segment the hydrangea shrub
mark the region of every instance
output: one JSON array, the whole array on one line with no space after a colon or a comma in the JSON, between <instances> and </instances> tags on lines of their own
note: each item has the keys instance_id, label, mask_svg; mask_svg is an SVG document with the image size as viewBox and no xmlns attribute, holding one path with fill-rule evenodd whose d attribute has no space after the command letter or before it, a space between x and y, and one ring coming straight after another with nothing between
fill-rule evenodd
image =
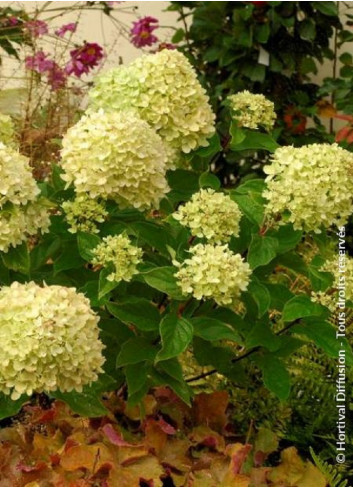
<instances>
[{"instance_id":1,"label":"hydrangea shrub","mask_svg":"<svg viewBox=\"0 0 353 489\"><path fill-rule=\"evenodd\" d=\"M333 245L352 211L351 177L353 170L352 154L335 144L280 148L272 127L275 119L271 102L252 94L233 94L224 104L229 110L228 138L219 138L208 98L186 58L176 51L164 51L139 58L128 67L120 67L99 77L92 89L89 111L64 135L60 165L53 167L50 179L37 186L22 155L3 144L0 149L0 218L20 221L17 215L31 216L31 224L14 240L19 224L0 227L0 337L2 341L0 376L0 415L4 395L24 401L27 395L43 391L68 402L74 410L95 416L106 413L100 398L103 391L124 387L130 405L137 404L152 387L169 386L185 403L191 403L194 381L217 373L238 385L247 385L249 371L256 371L266 387L283 400L290 394L291 377L286 359L306 343L315 343L327 356L338 356L337 334L330 320L338 287L334 263L337 254ZM214 172L219 155L226 153L239 162L254 156L259 149L268 153L267 177L224 180ZM193 357L203 372L190 377L185 372L184 353ZM348 365L353 362L351 348L343 341ZM267 115L256 120L259 103ZM351 283L352 266L349 261L347 283ZM43 226L44 212L49 225ZM48 234L37 233L42 227ZM10 402L6 399L7 416Z\"/></svg>"}]
</instances>

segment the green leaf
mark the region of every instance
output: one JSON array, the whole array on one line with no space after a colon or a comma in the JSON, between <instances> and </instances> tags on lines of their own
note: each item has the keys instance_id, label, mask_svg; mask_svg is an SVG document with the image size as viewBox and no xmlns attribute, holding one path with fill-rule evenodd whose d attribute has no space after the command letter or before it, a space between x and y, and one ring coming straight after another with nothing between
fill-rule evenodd
<instances>
[{"instance_id":1,"label":"green leaf","mask_svg":"<svg viewBox=\"0 0 353 489\"><path fill-rule=\"evenodd\" d=\"M317 265L315 258L308 267L309 277L312 287L314 291L325 291L333 285L334 279L333 275L329 272L321 271L320 269L324 262L325 261L318 261Z\"/></svg>"},{"instance_id":2,"label":"green leaf","mask_svg":"<svg viewBox=\"0 0 353 489\"><path fill-rule=\"evenodd\" d=\"M108 414L108 411L103 404L100 398L101 396L92 391L92 393L87 390L83 391L85 392L79 393L74 391L70 392L63 393L58 391L53 394L54 398L61 400L68 404L71 410L78 414L82 416L89 417L100 417Z\"/></svg>"},{"instance_id":3,"label":"green leaf","mask_svg":"<svg viewBox=\"0 0 353 489\"><path fill-rule=\"evenodd\" d=\"M256 40L260 43L265 43L267 42L270 35L270 25L267 21L266 23L256 25L255 36Z\"/></svg>"},{"instance_id":4,"label":"green leaf","mask_svg":"<svg viewBox=\"0 0 353 489\"><path fill-rule=\"evenodd\" d=\"M230 145L230 149L234 149L237 150L237 146L244 141L244 140L246 136L245 132L240 128L235 120L232 120L230 127L230 132L231 138Z\"/></svg>"},{"instance_id":5,"label":"green leaf","mask_svg":"<svg viewBox=\"0 0 353 489\"><path fill-rule=\"evenodd\" d=\"M337 337L337 333L336 328L326 321L316 319L316 318L305 319L304 324L297 325L292 328L292 331L297 334L304 335L311 340L328 355L333 358L337 358L340 350L344 350L347 364L352 365L353 361L353 356L351 347L346 338Z\"/></svg>"},{"instance_id":6,"label":"green leaf","mask_svg":"<svg viewBox=\"0 0 353 489\"><path fill-rule=\"evenodd\" d=\"M264 217L264 208L265 200L262 196L262 192L266 187L264 181L259 179L254 179L246 182L229 193L231 197L239 206L244 215L252 222L259 226L262 224Z\"/></svg>"},{"instance_id":7,"label":"green leaf","mask_svg":"<svg viewBox=\"0 0 353 489\"><path fill-rule=\"evenodd\" d=\"M252 297L256 304L258 308L258 317L261 318L269 308L271 303L271 297L269 292L265 285L260 282L254 275L248 287L247 291Z\"/></svg>"},{"instance_id":8,"label":"green leaf","mask_svg":"<svg viewBox=\"0 0 353 489\"><path fill-rule=\"evenodd\" d=\"M26 242L25 242L15 247L11 247L7 253L2 254L2 258L5 266L9 269L20 272L24 274L28 275L30 270L30 257L28 247Z\"/></svg>"},{"instance_id":9,"label":"green leaf","mask_svg":"<svg viewBox=\"0 0 353 489\"><path fill-rule=\"evenodd\" d=\"M247 130L245 137L242 141L235 145L230 148L234 151L259 150L265 150L270 152L274 152L279 146L277 142L268 134L262 133L257 131L253 131Z\"/></svg>"},{"instance_id":10,"label":"green leaf","mask_svg":"<svg viewBox=\"0 0 353 489\"><path fill-rule=\"evenodd\" d=\"M103 404L101 400L102 394L116 388L116 381L108 375L102 374L96 382L89 386L85 387L81 393L74 391L64 393L57 391L51 395L55 398L62 400L67 403L72 410L81 416L90 417L100 417L106 415L108 411Z\"/></svg>"},{"instance_id":11,"label":"green leaf","mask_svg":"<svg viewBox=\"0 0 353 489\"><path fill-rule=\"evenodd\" d=\"M160 318L160 314L157 308L148 300L140 298L134 298L121 303L107 302L107 308L111 314L119 319L123 322L129 325L132 324L142 331L154 331L159 329Z\"/></svg>"},{"instance_id":12,"label":"green leaf","mask_svg":"<svg viewBox=\"0 0 353 489\"><path fill-rule=\"evenodd\" d=\"M124 371L127 383L128 389L128 401L130 405L135 405L142 400L142 399L148 391L150 384L148 376L149 372L149 369L145 362L141 362L133 365L129 365L125 367Z\"/></svg>"},{"instance_id":13,"label":"green leaf","mask_svg":"<svg viewBox=\"0 0 353 489\"><path fill-rule=\"evenodd\" d=\"M250 265L252 269L256 269L257 267L266 265L272 261L276 256L278 248L278 240L267 235L263 236L258 234L254 234L252 238L248 252L247 260Z\"/></svg>"},{"instance_id":14,"label":"green leaf","mask_svg":"<svg viewBox=\"0 0 353 489\"><path fill-rule=\"evenodd\" d=\"M313 7L317 10L318 10L325 15L330 16L338 16L338 7L337 2L331 1L316 1L313 3Z\"/></svg>"},{"instance_id":15,"label":"green leaf","mask_svg":"<svg viewBox=\"0 0 353 489\"><path fill-rule=\"evenodd\" d=\"M284 306L294 295L286 286L280 284L266 283L266 287L270 294L271 300L270 309L274 309L281 312L283 310Z\"/></svg>"},{"instance_id":16,"label":"green leaf","mask_svg":"<svg viewBox=\"0 0 353 489\"><path fill-rule=\"evenodd\" d=\"M280 254L285 253L295 248L297 244L301 241L303 235L303 231L294 230L292 224L288 224L283 226L280 226L278 230L270 230L267 232L267 236L273 237L278 240L278 246L277 253Z\"/></svg>"},{"instance_id":17,"label":"green leaf","mask_svg":"<svg viewBox=\"0 0 353 489\"><path fill-rule=\"evenodd\" d=\"M93 259L93 255L92 251L100 244L101 240L97 235L88 233L78 232L77 235L77 239L78 249L80 254L83 259L89 262Z\"/></svg>"},{"instance_id":18,"label":"green leaf","mask_svg":"<svg viewBox=\"0 0 353 489\"><path fill-rule=\"evenodd\" d=\"M313 20L309 18L305 18L299 25L299 34L301 38L308 41L312 41L315 39L316 35L316 28L315 24Z\"/></svg>"},{"instance_id":19,"label":"green leaf","mask_svg":"<svg viewBox=\"0 0 353 489\"><path fill-rule=\"evenodd\" d=\"M176 44L183 40L185 36L185 32L183 28L180 28L176 30L172 37L171 42Z\"/></svg>"},{"instance_id":20,"label":"green leaf","mask_svg":"<svg viewBox=\"0 0 353 489\"><path fill-rule=\"evenodd\" d=\"M156 361L166 360L177 356L185 351L192 339L193 333L193 326L189 321L182 317L179 318L176 314L170 313L163 318L160 324L160 332L162 344L162 349L157 353Z\"/></svg>"},{"instance_id":21,"label":"green leaf","mask_svg":"<svg viewBox=\"0 0 353 489\"><path fill-rule=\"evenodd\" d=\"M175 393L181 399L189 406L191 406L191 400L192 390L185 381L179 381L165 372L161 372L156 369L152 373L156 385L169 386Z\"/></svg>"},{"instance_id":22,"label":"green leaf","mask_svg":"<svg viewBox=\"0 0 353 489\"><path fill-rule=\"evenodd\" d=\"M112 270L108 268L104 268L100 271L99 275L98 294L98 299L101 299L106 295L113 290L119 285L117 282L108 280L107 277L111 274Z\"/></svg>"},{"instance_id":23,"label":"green leaf","mask_svg":"<svg viewBox=\"0 0 353 489\"><path fill-rule=\"evenodd\" d=\"M273 352L280 348L281 344L281 339L273 333L268 323L264 321L260 321L255 324L250 331L246 338L246 345L247 349L249 349L260 346L267 348L269 351Z\"/></svg>"},{"instance_id":24,"label":"green leaf","mask_svg":"<svg viewBox=\"0 0 353 489\"><path fill-rule=\"evenodd\" d=\"M81 257L79 253L75 242L68 241L63 244L63 248L61 253L59 257L54 261L54 275L56 275L62 271L64 271L78 268L84 265L85 261Z\"/></svg>"},{"instance_id":25,"label":"green leaf","mask_svg":"<svg viewBox=\"0 0 353 489\"><path fill-rule=\"evenodd\" d=\"M322 316L326 310L319 304L315 303L311 301L310 297L303 295L296 295L285 304L282 315L282 320L286 322L290 322L302 318L312 316Z\"/></svg>"},{"instance_id":26,"label":"green leaf","mask_svg":"<svg viewBox=\"0 0 353 489\"><path fill-rule=\"evenodd\" d=\"M20 411L23 405L29 398L25 395L21 396L19 400L13 400L8 396L0 392L0 420L14 416Z\"/></svg>"},{"instance_id":27,"label":"green leaf","mask_svg":"<svg viewBox=\"0 0 353 489\"><path fill-rule=\"evenodd\" d=\"M177 271L176 267L170 266L155 268L147 272L141 273L144 280L148 285L159 291L167 294L172 298L180 300L184 299L185 297L177 284L175 274Z\"/></svg>"},{"instance_id":28,"label":"green leaf","mask_svg":"<svg viewBox=\"0 0 353 489\"><path fill-rule=\"evenodd\" d=\"M211 188L215 190L219 190L221 183L216 175L213 174L209 172L205 172L200 175L199 182L200 189L201 188Z\"/></svg>"},{"instance_id":29,"label":"green leaf","mask_svg":"<svg viewBox=\"0 0 353 489\"><path fill-rule=\"evenodd\" d=\"M145 243L151 247L156 249L162 253L167 253L168 236L166 232L165 228L157 224L145 221L146 222L136 222L129 224L129 229L133 231L139 242Z\"/></svg>"},{"instance_id":30,"label":"green leaf","mask_svg":"<svg viewBox=\"0 0 353 489\"><path fill-rule=\"evenodd\" d=\"M222 150L222 148L219 136L216 132L208 141L209 144L207 146L201 147L193 154L195 154L202 158L209 158L213 156Z\"/></svg>"},{"instance_id":31,"label":"green leaf","mask_svg":"<svg viewBox=\"0 0 353 489\"><path fill-rule=\"evenodd\" d=\"M270 353L268 353L261 356L259 354L254 360L261 370L263 375L263 379L265 386L281 400L287 399L290 393L290 376L283 362L278 357Z\"/></svg>"},{"instance_id":32,"label":"green leaf","mask_svg":"<svg viewBox=\"0 0 353 489\"><path fill-rule=\"evenodd\" d=\"M208 341L228 340L236 342L241 344L241 339L238 333L233 330L229 325L219 320L207 317L194 317L189 321L192 323L194 330L194 335Z\"/></svg>"},{"instance_id":33,"label":"green leaf","mask_svg":"<svg viewBox=\"0 0 353 489\"><path fill-rule=\"evenodd\" d=\"M122 345L122 347L117 359L117 367L121 367L129 365L133 365L145 361L153 362L157 353L157 348L153 345L146 339L141 337L135 337L130 339Z\"/></svg>"}]
</instances>

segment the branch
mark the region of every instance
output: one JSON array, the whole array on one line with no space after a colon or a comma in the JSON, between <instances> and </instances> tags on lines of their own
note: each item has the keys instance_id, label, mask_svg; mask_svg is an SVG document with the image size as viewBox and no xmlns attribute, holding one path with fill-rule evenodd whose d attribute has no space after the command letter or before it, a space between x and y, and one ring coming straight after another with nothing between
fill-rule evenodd
<instances>
[{"instance_id":1,"label":"branch","mask_svg":"<svg viewBox=\"0 0 353 489\"><path fill-rule=\"evenodd\" d=\"M191 383L189 382L194 382L215 374L219 372L216 368L211 370L203 373L193 377L186 379L186 382ZM231 363L235 364L244 359L250 356L254 353L258 352L261 348L261 346L257 346L249 350L242 355L233 359ZM276 333L277 336L281 335L292 327L300 322L300 320L296 319L298 320L293 321Z\"/></svg>"}]
</instances>

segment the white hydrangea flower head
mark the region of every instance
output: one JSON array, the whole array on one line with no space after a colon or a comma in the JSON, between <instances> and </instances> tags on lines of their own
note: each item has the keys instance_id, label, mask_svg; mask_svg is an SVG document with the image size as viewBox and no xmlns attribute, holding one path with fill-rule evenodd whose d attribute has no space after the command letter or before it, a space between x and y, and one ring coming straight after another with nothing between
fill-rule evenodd
<instances>
[{"instance_id":1,"label":"white hydrangea flower head","mask_svg":"<svg viewBox=\"0 0 353 489\"><path fill-rule=\"evenodd\" d=\"M151 125L172 148L187 153L199 147L208 145L208 140L215 132L215 117L209 104L209 98L197 79L196 72L183 54L175 50L163 50L159 52L142 56L133 61L129 66L121 66L105 73L96 79L96 83L90 94L91 103L93 107L109 110L117 110L133 108L137 109L141 117Z\"/></svg>"},{"instance_id":2,"label":"white hydrangea flower head","mask_svg":"<svg viewBox=\"0 0 353 489\"><path fill-rule=\"evenodd\" d=\"M202 189L193 195L190 201L180 207L172 216L183 225L189 227L193 235L201 238L205 238L212 243L217 243L228 242L232 236L238 236L241 213L237 204L227 195L221 192L216 192L212 189Z\"/></svg>"},{"instance_id":3,"label":"white hydrangea flower head","mask_svg":"<svg viewBox=\"0 0 353 489\"><path fill-rule=\"evenodd\" d=\"M101 265L109 268L113 267L114 271L107 276L107 280L116 282L125 281L130 281L134 275L138 272L137 266L142 260L143 250L132 243L128 236L124 234L120 235L104 237L102 242L92 252L94 256L92 264L97 265Z\"/></svg>"},{"instance_id":4,"label":"white hydrangea flower head","mask_svg":"<svg viewBox=\"0 0 353 489\"><path fill-rule=\"evenodd\" d=\"M135 113L131 112L114 112L106 113L101 111L87 113L77 124L70 128L63 140L62 159L62 166L65 172L62 176L63 180L74 185L77 194L83 193L94 199L100 198L114 200L122 207L133 207L143 210L154 206L158 207L159 202L169 190L165 176L167 158L164 144L161 139L152 128Z\"/></svg>"},{"instance_id":5,"label":"white hydrangea flower head","mask_svg":"<svg viewBox=\"0 0 353 489\"><path fill-rule=\"evenodd\" d=\"M240 254L235 254L229 249L227 245L198 244L190 249L191 257L187 259L182 263L176 263L179 269L176 274L177 282L184 295L192 294L192 296L199 300L204 299L214 299L218 305L226 305L234 303L240 296L242 292L247 290L251 273L249 264L244 262Z\"/></svg>"},{"instance_id":6,"label":"white hydrangea flower head","mask_svg":"<svg viewBox=\"0 0 353 489\"><path fill-rule=\"evenodd\" d=\"M297 148L289 146L277 149L272 158L272 164L263 168L268 177L266 178L267 188L262 195L268 200L266 208L267 217L275 217L282 213L282 219L277 223L281 225L291 221L295 229L319 233L321 227L328 228L333 225L341 226L346 223L353 210L353 154L341 148L336 144L313 144Z\"/></svg>"},{"instance_id":7,"label":"white hydrangea flower head","mask_svg":"<svg viewBox=\"0 0 353 489\"><path fill-rule=\"evenodd\" d=\"M41 287L33 282L22 284L16 282L0 289L0 391L14 399L18 399L23 394L30 395L34 392L48 392L59 390L63 392L75 390L81 391L84 386L96 380L101 372L104 359L102 355L103 345L99 339L98 318L91 309L88 299L81 293L77 293L76 289L59 286L47 286Z\"/></svg>"},{"instance_id":8,"label":"white hydrangea flower head","mask_svg":"<svg viewBox=\"0 0 353 489\"><path fill-rule=\"evenodd\" d=\"M62 207L65 213L65 217L70 227L69 230L72 233L76 233L80 231L95 234L99 232L96 223L103 223L108 215L103 203L91 198L86 194L80 194L72 201L67 201L63 202Z\"/></svg>"},{"instance_id":9,"label":"white hydrangea flower head","mask_svg":"<svg viewBox=\"0 0 353 489\"><path fill-rule=\"evenodd\" d=\"M29 160L14 149L7 146L0 142L0 209L5 203L9 202L15 205L24 205L35 199L40 192L35 180L32 175L31 169L29 165Z\"/></svg>"},{"instance_id":10,"label":"white hydrangea flower head","mask_svg":"<svg viewBox=\"0 0 353 489\"><path fill-rule=\"evenodd\" d=\"M15 141L15 131L13 122L11 117L8 115L1 113L0 114L0 140L4 145L14 147L14 149L17 145Z\"/></svg>"},{"instance_id":11,"label":"white hydrangea flower head","mask_svg":"<svg viewBox=\"0 0 353 489\"><path fill-rule=\"evenodd\" d=\"M274 110L274 104L263 95L261 94L254 94L245 89L244 91L231 95L227 97L233 116L238 122L240 126L252 129L257 129L261 126L267 130L271 130L276 120L276 114Z\"/></svg>"}]
</instances>

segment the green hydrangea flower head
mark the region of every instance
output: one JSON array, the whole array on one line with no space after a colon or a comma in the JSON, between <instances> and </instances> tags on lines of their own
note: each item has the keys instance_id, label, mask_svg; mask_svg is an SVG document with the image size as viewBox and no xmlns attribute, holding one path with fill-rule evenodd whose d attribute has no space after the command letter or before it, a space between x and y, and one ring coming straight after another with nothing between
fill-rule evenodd
<instances>
[{"instance_id":1,"label":"green hydrangea flower head","mask_svg":"<svg viewBox=\"0 0 353 489\"><path fill-rule=\"evenodd\" d=\"M228 242L232 236L239 236L239 225L241 217L241 213L237 204L227 195L221 192L216 192L212 189L202 189L193 195L190 201L180 207L172 216L183 225L189 227L193 235L202 238L206 238L209 242L219 244L223 242Z\"/></svg>"},{"instance_id":2,"label":"green hydrangea flower head","mask_svg":"<svg viewBox=\"0 0 353 489\"><path fill-rule=\"evenodd\" d=\"M176 50L163 50L157 53L145 55L136 59L128 66L121 66L105 73L96 79L95 85L90 94L91 103L93 107L109 110L125 110L131 108L135 108L143 119L149 123L172 148L187 153L199 147L208 145L208 140L215 132L215 117L209 104L209 99L199 82L195 71L185 56Z\"/></svg>"},{"instance_id":3,"label":"green hydrangea flower head","mask_svg":"<svg viewBox=\"0 0 353 489\"><path fill-rule=\"evenodd\" d=\"M191 257L186 259L183 263L175 263L179 269L175 275L179 286L185 295L191 294L198 300L205 299L214 299L218 305L228 305L234 303L247 288L251 271L248 263L245 263L240 254L235 254L229 249L227 245L197 244L190 249Z\"/></svg>"},{"instance_id":4,"label":"green hydrangea flower head","mask_svg":"<svg viewBox=\"0 0 353 489\"><path fill-rule=\"evenodd\" d=\"M312 144L297 148L289 146L277 149L272 158L272 164L265 167L267 187L263 195L267 200L266 211L268 217L282 215L279 225L289 222L293 223L294 228L309 232L320 233L321 227L340 226L346 223L353 210L353 154L341 148L336 144Z\"/></svg>"},{"instance_id":5,"label":"green hydrangea flower head","mask_svg":"<svg viewBox=\"0 0 353 489\"><path fill-rule=\"evenodd\" d=\"M99 339L98 316L91 310L89 301L83 294L77 293L76 289L53 285L41 287L33 282L22 284L15 282L0 289L0 391L14 399L18 399L23 394L30 395L34 392L48 392L59 390L63 392L75 390L80 392L84 386L96 380L101 372L104 359L102 355L103 345Z\"/></svg>"},{"instance_id":6,"label":"green hydrangea flower head","mask_svg":"<svg viewBox=\"0 0 353 489\"><path fill-rule=\"evenodd\" d=\"M65 213L65 217L70 227L69 230L72 233L83 232L95 234L99 232L96 223L103 223L105 220L108 214L103 204L94 199L90 198L87 194L80 194L72 201L67 201L63 202L62 207Z\"/></svg>"},{"instance_id":7,"label":"green hydrangea flower head","mask_svg":"<svg viewBox=\"0 0 353 489\"><path fill-rule=\"evenodd\" d=\"M11 117L8 115L1 113L0 114L0 140L4 145L9 146L14 148L18 147L15 141L15 130L13 122Z\"/></svg>"},{"instance_id":8,"label":"green hydrangea flower head","mask_svg":"<svg viewBox=\"0 0 353 489\"><path fill-rule=\"evenodd\" d=\"M113 268L113 271L107 276L107 280L112 281L119 282L123 280L129 282L137 272L137 266L142 260L143 250L132 243L128 236L124 234L120 235L104 237L102 242L92 252L94 256L92 264L97 265L101 265L109 269Z\"/></svg>"},{"instance_id":9,"label":"green hydrangea flower head","mask_svg":"<svg viewBox=\"0 0 353 489\"><path fill-rule=\"evenodd\" d=\"M152 128L135 113L131 112L114 112L106 113L102 110L95 113L91 112L84 115L78 123L69 129L63 140L62 159L62 166L65 172L61 178L69 184L73 183L77 194L85 194L94 199L100 198L104 200L110 199L115 201L122 207L133 207L143 210L154 206L158 207L160 201L169 190L165 176L167 159L165 147L161 139Z\"/></svg>"},{"instance_id":10,"label":"green hydrangea flower head","mask_svg":"<svg viewBox=\"0 0 353 489\"><path fill-rule=\"evenodd\" d=\"M271 130L276 119L276 114L274 110L274 104L263 95L261 94L254 94L245 89L244 91L228 96L227 99L233 116L237 121L241 127L252 129L257 129L261 126L267 130Z\"/></svg>"}]
</instances>

